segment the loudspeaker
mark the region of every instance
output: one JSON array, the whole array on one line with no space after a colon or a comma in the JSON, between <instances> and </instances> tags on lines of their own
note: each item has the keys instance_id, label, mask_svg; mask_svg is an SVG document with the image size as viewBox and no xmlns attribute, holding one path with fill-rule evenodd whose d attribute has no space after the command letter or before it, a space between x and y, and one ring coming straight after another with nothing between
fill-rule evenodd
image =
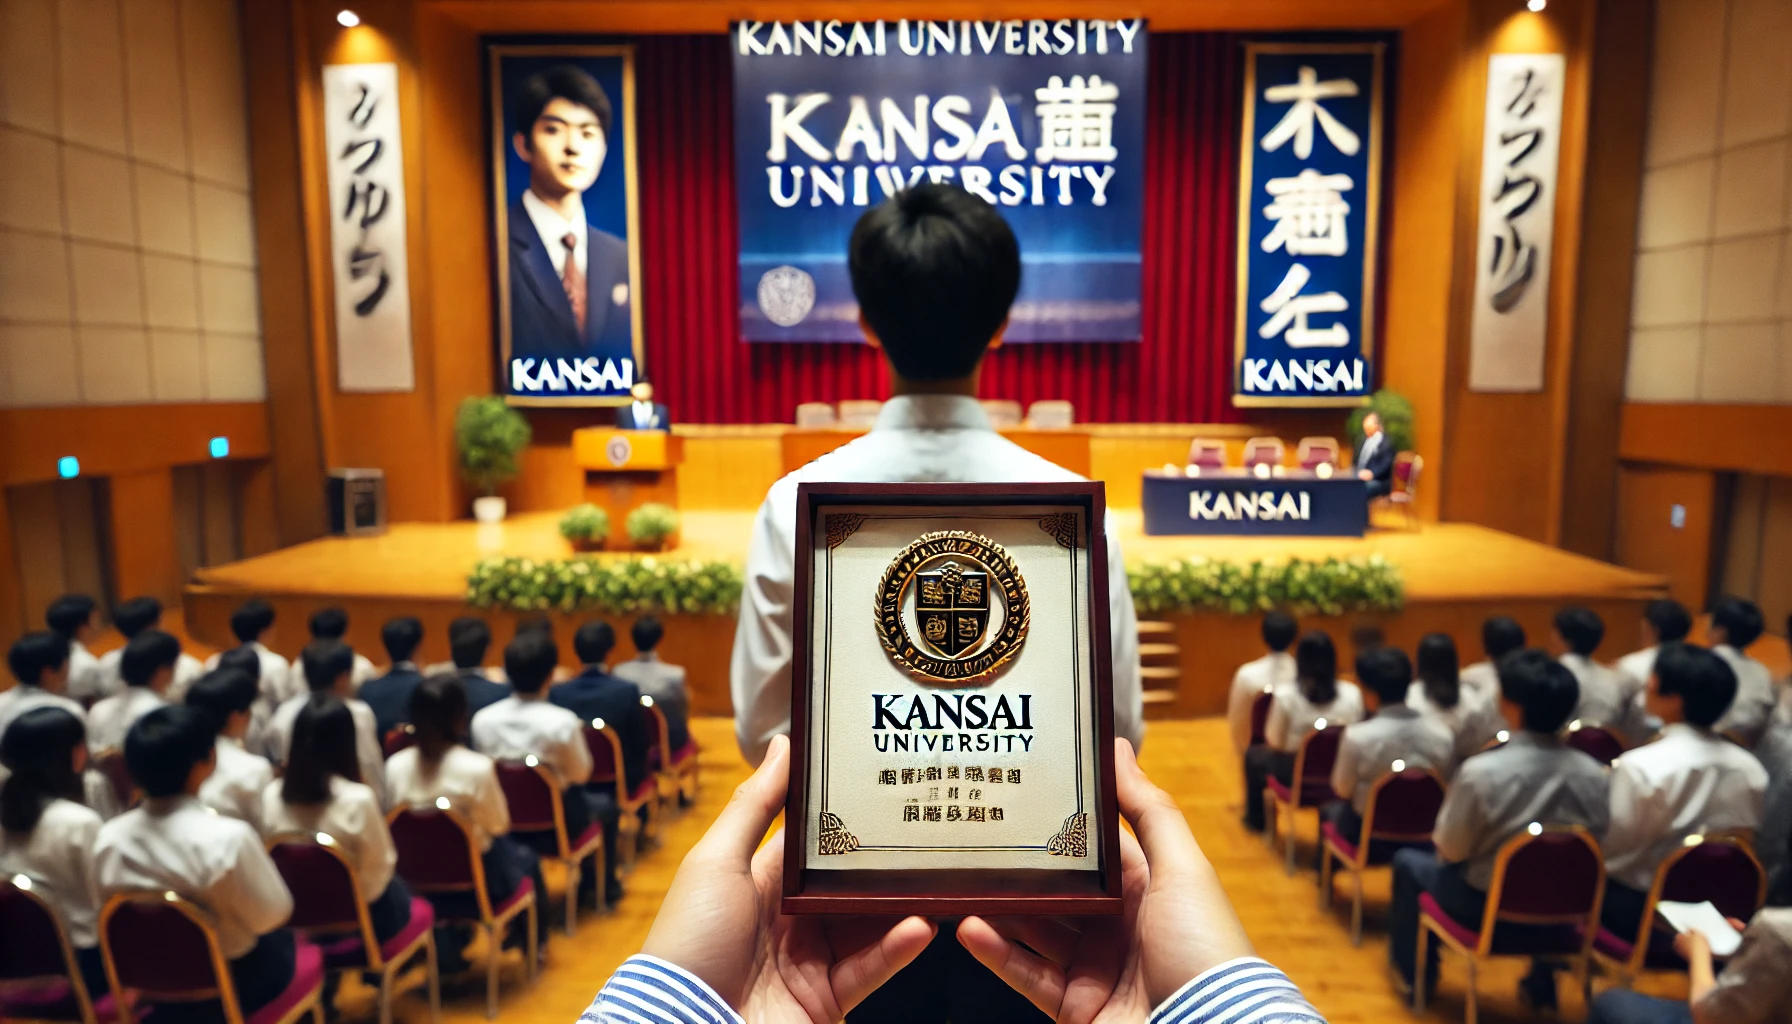
<instances>
[{"instance_id":1,"label":"loudspeaker","mask_svg":"<svg viewBox=\"0 0 1792 1024\"><path fill-rule=\"evenodd\" d=\"M331 533L343 535L367 535L383 533L386 529L387 517L384 472L379 469L331 469L328 474L327 497Z\"/></svg>"}]
</instances>

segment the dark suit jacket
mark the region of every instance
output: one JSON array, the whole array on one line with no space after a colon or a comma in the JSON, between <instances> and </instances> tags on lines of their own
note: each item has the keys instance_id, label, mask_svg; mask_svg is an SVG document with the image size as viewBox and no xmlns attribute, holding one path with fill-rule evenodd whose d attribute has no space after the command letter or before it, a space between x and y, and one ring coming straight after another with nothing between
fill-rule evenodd
<instances>
[{"instance_id":1,"label":"dark suit jacket","mask_svg":"<svg viewBox=\"0 0 1792 1024\"><path fill-rule=\"evenodd\" d=\"M375 712L379 737L382 742L391 730L410 721L409 703L413 693L424 677L412 668L395 668L385 675L364 684L356 695Z\"/></svg>"},{"instance_id":2,"label":"dark suit jacket","mask_svg":"<svg viewBox=\"0 0 1792 1024\"><path fill-rule=\"evenodd\" d=\"M587 724L594 718L600 718L617 731L622 743L623 769L626 788L631 794L646 776L646 757L649 744L647 722L640 705L640 690L634 683L619 679L595 668L588 668L580 675L551 687L548 696L550 702L571 711Z\"/></svg>"},{"instance_id":3,"label":"dark suit jacket","mask_svg":"<svg viewBox=\"0 0 1792 1024\"><path fill-rule=\"evenodd\" d=\"M1386 493L1385 487L1391 485L1392 471L1396 454L1389 438L1383 433L1377 449L1365 463L1362 457L1362 447L1359 446L1354 463L1354 468L1359 472L1365 470L1370 471L1373 482L1384 487L1382 493Z\"/></svg>"},{"instance_id":4,"label":"dark suit jacket","mask_svg":"<svg viewBox=\"0 0 1792 1024\"><path fill-rule=\"evenodd\" d=\"M617 408L615 420L618 429L639 430L669 430L672 423L667 407L661 403L652 403L653 422L643 422L638 419L633 402Z\"/></svg>"},{"instance_id":5,"label":"dark suit jacket","mask_svg":"<svg viewBox=\"0 0 1792 1024\"><path fill-rule=\"evenodd\" d=\"M587 324L581 336L560 278L536 228L520 200L509 208L509 262L512 356L520 357L571 358L575 357L632 358L631 319L632 288L625 289L625 301L618 305L614 300L617 285L629 285L628 245L621 237L587 226Z\"/></svg>"},{"instance_id":6,"label":"dark suit jacket","mask_svg":"<svg viewBox=\"0 0 1792 1024\"><path fill-rule=\"evenodd\" d=\"M468 697L468 714L469 722L474 714L486 707L510 696L513 690L507 685L495 683L485 677L479 668L461 670L458 675L466 689Z\"/></svg>"}]
</instances>

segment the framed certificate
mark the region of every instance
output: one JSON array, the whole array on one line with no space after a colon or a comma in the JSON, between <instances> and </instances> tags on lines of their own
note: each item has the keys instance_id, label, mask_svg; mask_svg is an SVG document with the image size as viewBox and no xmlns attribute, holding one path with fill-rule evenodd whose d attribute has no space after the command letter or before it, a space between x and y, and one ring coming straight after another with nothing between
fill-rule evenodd
<instances>
[{"instance_id":1,"label":"framed certificate","mask_svg":"<svg viewBox=\"0 0 1792 1024\"><path fill-rule=\"evenodd\" d=\"M879 484L807 483L799 484L792 687L792 770L787 806L783 910L788 913L1117 914L1121 907L1103 486L1082 481L1057 484Z\"/></svg>"}]
</instances>

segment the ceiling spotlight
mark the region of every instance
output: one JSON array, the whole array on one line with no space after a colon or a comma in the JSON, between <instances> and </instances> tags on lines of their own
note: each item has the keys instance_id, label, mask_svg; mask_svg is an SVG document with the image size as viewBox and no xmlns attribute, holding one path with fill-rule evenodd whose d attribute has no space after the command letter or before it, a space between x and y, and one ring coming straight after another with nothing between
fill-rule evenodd
<instances>
[{"instance_id":1,"label":"ceiling spotlight","mask_svg":"<svg viewBox=\"0 0 1792 1024\"><path fill-rule=\"evenodd\" d=\"M1547 4L1547 0L1527 0L1527 8L1532 12L1540 12L1544 10Z\"/></svg>"},{"instance_id":2,"label":"ceiling spotlight","mask_svg":"<svg viewBox=\"0 0 1792 1024\"><path fill-rule=\"evenodd\" d=\"M350 28L358 26L362 20L354 11L347 9L341 9L336 16L337 21L342 27ZM1541 9L1541 0L1531 0L1534 10Z\"/></svg>"}]
</instances>

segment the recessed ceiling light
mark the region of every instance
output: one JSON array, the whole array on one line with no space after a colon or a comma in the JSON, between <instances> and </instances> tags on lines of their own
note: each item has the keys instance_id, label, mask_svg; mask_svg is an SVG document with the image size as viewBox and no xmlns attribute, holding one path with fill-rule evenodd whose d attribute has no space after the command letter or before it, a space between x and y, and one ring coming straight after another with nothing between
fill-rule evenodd
<instances>
[{"instance_id":1,"label":"recessed ceiling light","mask_svg":"<svg viewBox=\"0 0 1792 1024\"><path fill-rule=\"evenodd\" d=\"M336 15L336 20L341 26L350 28L358 26L362 20L353 10L343 9ZM1540 9L1541 0L1531 0L1534 9Z\"/></svg>"}]
</instances>

